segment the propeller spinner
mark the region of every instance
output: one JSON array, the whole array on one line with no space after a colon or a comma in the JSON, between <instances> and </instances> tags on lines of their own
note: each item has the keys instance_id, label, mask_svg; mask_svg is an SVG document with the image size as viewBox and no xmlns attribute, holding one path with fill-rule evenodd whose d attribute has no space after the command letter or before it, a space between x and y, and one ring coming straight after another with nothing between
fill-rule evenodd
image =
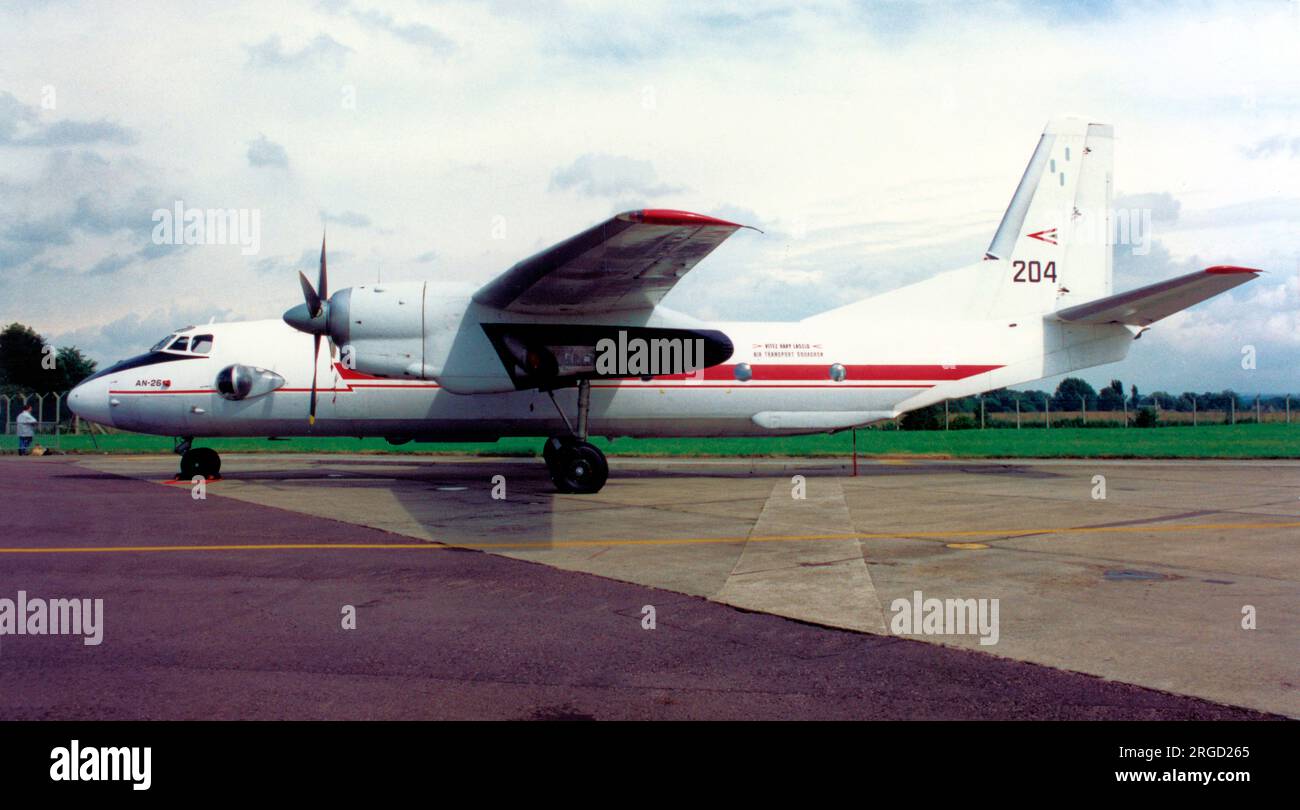
<instances>
[{"instance_id":1,"label":"propeller spinner","mask_svg":"<svg viewBox=\"0 0 1300 810\"><path fill-rule=\"evenodd\" d=\"M329 305L328 298L328 285L326 261L326 240L323 234L318 281L315 288L300 270L299 277L305 301L285 312L283 318L291 327L313 335L313 374L309 404L309 424L314 424L317 400L317 379L319 360L319 348L322 335L329 337L328 326Z\"/></svg>"}]
</instances>

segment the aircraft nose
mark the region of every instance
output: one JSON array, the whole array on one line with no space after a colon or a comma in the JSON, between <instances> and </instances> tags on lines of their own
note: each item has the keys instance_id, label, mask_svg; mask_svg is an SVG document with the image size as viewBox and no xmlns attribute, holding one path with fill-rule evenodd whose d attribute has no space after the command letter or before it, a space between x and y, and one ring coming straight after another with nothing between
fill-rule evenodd
<instances>
[{"instance_id":1,"label":"aircraft nose","mask_svg":"<svg viewBox=\"0 0 1300 810\"><path fill-rule=\"evenodd\" d=\"M110 406L107 389L99 380L89 380L74 387L69 393L67 400L67 407L80 418L106 425L111 425Z\"/></svg>"},{"instance_id":2,"label":"aircraft nose","mask_svg":"<svg viewBox=\"0 0 1300 810\"><path fill-rule=\"evenodd\" d=\"M67 402L67 406L75 415L82 416L81 411L82 403L85 397L84 384L74 387L69 393Z\"/></svg>"}]
</instances>

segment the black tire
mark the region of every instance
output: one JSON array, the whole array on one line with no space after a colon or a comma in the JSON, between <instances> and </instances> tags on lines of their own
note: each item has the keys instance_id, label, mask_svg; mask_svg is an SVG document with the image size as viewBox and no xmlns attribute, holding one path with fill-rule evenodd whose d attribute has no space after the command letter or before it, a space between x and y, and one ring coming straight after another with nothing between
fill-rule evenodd
<instances>
[{"instance_id":1,"label":"black tire","mask_svg":"<svg viewBox=\"0 0 1300 810\"><path fill-rule=\"evenodd\" d=\"M180 463L180 474L183 479L189 480L197 475L206 478L217 478L220 472L221 462L219 454L213 449L205 447L192 448L182 455Z\"/></svg>"},{"instance_id":2,"label":"black tire","mask_svg":"<svg viewBox=\"0 0 1300 810\"><path fill-rule=\"evenodd\" d=\"M561 493L592 494L599 492L608 479L608 465L603 453L588 442L580 441L555 451L552 462L549 466L553 482Z\"/></svg>"},{"instance_id":3,"label":"black tire","mask_svg":"<svg viewBox=\"0 0 1300 810\"><path fill-rule=\"evenodd\" d=\"M572 437L550 437L545 441L542 453L542 457L549 468L553 467L556 455L560 450L571 446L576 440Z\"/></svg>"}]
</instances>

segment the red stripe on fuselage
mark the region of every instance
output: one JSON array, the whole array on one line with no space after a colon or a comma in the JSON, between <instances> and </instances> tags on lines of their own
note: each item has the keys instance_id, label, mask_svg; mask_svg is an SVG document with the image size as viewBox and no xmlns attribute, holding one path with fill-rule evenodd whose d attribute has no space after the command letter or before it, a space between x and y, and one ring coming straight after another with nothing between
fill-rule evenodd
<instances>
[{"instance_id":1,"label":"red stripe on fuselage","mask_svg":"<svg viewBox=\"0 0 1300 810\"><path fill-rule=\"evenodd\" d=\"M882 380L898 380L931 382L957 380L998 369L1001 365L868 364L864 365L846 365L845 381ZM752 381L829 381L830 364L751 364ZM719 380L734 380L736 364L725 364L704 369L703 376L704 381ZM656 376L656 380L686 380L694 377L680 374Z\"/></svg>"},{"instance_id":2,"label":"red stripe on fuselage","mask_svg":"<svg viewBox=\"0 0 1300 810\"><path fill-rule=\"evenodd\" d=\"M632 379L593 382L593 387L602 388L800 388L868 388L891 389L930 388L937 382L959 380L998 369L1002 365L979 365L887 364L847 365L845 379L838 383L829 378L829 364L752 364L750 381L741 382L735 378L736 363L704 368L702 375L658 375L648 382ZM441 387L435 383L387 379L347 369L335 363L341 379L358 381L356 385L349 383L344 388L317 388L318 393L345 393L367 389L435 389ZM212 389L190 390L110 390L109 394L194 394L215 393ZM309 388L281 388L282 393L307 393ZM893 384L866 381L887 381Z\"/></svg>"},{"instance_id":3,"label":"red stripe on fuselage","mask_svg":"<svg viewBox=\"0 0 1300 810\"><path fill-rule=\"evenodd\" d=\"M367 374L348 368L339 362L335 362L334 367L336 371L342 379L351 380L381 380L387 378Z\"/></svg>"}]
</instances>

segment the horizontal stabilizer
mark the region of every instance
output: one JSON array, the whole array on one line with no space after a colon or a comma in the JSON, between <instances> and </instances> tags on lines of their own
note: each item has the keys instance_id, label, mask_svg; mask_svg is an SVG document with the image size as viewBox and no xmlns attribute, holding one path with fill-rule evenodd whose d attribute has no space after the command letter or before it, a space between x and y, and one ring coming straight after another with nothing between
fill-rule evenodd
<instances>
[{"instance_id":1,"label":"horizontal stabilizer","mask_svg":"<svg viewBox=\"0 0 1300 810\"><path fill-rule=\"evenodd\" d=\"M1146 326L1255 278L1261 271L1249 268L1230 266L1215 266L1154 284L1056 311L1051 317L1068 323L1091 324L1115 324Z\"/></svg>"}]
</instances>

